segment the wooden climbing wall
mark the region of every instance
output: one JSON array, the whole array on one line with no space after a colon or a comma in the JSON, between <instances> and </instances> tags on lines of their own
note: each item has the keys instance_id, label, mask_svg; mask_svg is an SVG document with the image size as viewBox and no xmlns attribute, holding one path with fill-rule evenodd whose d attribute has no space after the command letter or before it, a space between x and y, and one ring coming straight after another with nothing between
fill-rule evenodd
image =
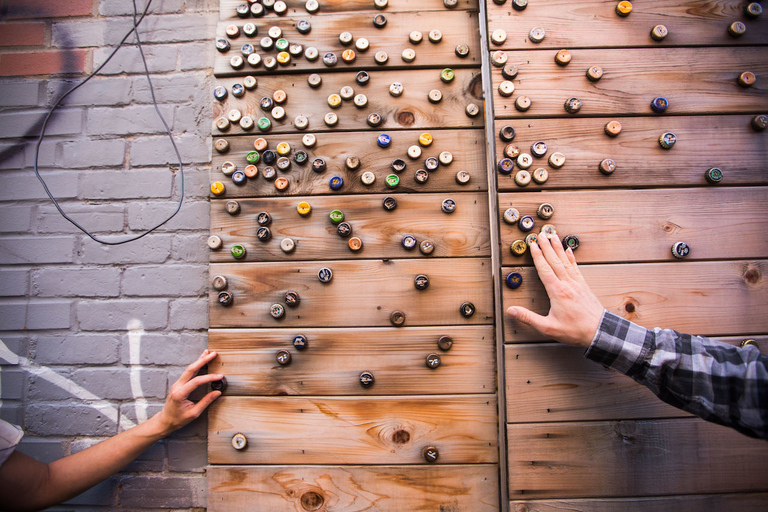
<instances>
[{"instance_id":1,"label":"wooden climbing wall","mask_svg":"<svg viewBox=\"0 0 768 512\"><path fill-rule=\"evenodd\" d=\"M504 318L503 310L515 303L545 314L549 305L528 253L515 257L509 247L527 234L503 219L509 207L534 218L537 233L545 223L580 240L576 254L586 278L607 309L647 327L669 327L737 344L752 337L768 352L768 262L768 136L750 126L756 115L768 113L767 17L748 18L745 1L653 0L635 2L628 16L617 15L617 1L521 0L346 0L308 1L276 1L222 0L215 65L216 84L228 93L214 100L209 346L221 354L209 370L227 374L227 389L209 411L208 509L213 511L506 510L522 511L764 510L768 504L768 450L763 442L694 418L657 400L645 387L582 358L582 351L552 342ZM520 186L521 153L529 155L534 182ZM676 260L670 249L678 241L689 245L689 256ZM266 5L264 15L237 15L241 6ZM555 214L545 222L535 214L542 203L552 204ZM524 284L514 290L504 284L506 275L518 272ZM707 169L720 168L723 178L716 185L704 179ZM664 150L658 140L663 133L675 134L675 146ZM656 97L666 98L669 107L660 114L649 106ZM737 83L744 71L757 78L748 88ZM744 23L741 37L728 35L733 22ZM598 170L606 158L616 163L610 175ZM606 124L618 121L621 133L609 137ZM531 157L536 142L546 143L546 154ZM569 98L579 99L579 112L565 111ZM603 71L597 82L585 75L595 65ZM666 38L650 37L655 26L665 25ZM571 57L564 66L554 60L562 49ZM328 283L318 278L323 268L333 272ZM339 233L337 210L348 225ZM398 82L402 95L389 91Z\"/></svg>"}]
</instances>

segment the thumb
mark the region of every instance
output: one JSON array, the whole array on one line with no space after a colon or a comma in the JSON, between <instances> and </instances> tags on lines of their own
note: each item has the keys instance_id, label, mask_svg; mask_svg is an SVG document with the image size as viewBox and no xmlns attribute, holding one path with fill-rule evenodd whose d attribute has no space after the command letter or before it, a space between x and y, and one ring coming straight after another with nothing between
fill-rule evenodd
<instances>
[{"instance_id":1,"label":"thumb","mask_svg":"<svg viewBox=\"0 0 768 512\"><path fill-rule=\"evenodd\" d=\"M507 315L521 323L532 327L542 335L545 328L546 318L523 307L517 306L512 306L507 309Z\"/></svg>"}]
</instances>

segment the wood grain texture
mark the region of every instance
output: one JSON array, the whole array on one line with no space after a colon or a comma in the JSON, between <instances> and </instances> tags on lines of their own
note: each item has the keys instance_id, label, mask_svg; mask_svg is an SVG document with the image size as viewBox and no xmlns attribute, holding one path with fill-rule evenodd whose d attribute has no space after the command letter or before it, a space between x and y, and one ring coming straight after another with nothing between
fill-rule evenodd
<instances>
[{"instance_id":1,"label":"wood grain texture","mask_svg":"<svg viewBox=\"0 0 768 512\"><path fill-rule=\"evenodd\" d=\"M500 68L493 69L494 109L496 118L525 118L547 116L574 117L564 111L564 102L575 95L584 103L577 116L634 115L654 115L649 104L656 96L665 96L670 102L666 114L700 114L737 113L752 114L768 110L768 60L764 47L705 48L597 49L571 49L572 60L566 68L556 65L554 58L557 51L519 51L510 56L509 62L519 65L519 73L514 81L516 88L513 97L503 99L498 92L498 85L503 79ZM752 71L757 77L757 82L750 88L738 86L737 79L743 71ZM585 75L587 69L596 64L604 69L603 78L598 82L590 82ZM528 96L533 103L528 112L519 112L514 105L515 98L521 95Z\"/></svg>"},{"instance_id":2,"label":"wood grain texture","mask_svg":"<svg viewBox=\"0 0 768 512\"><path fill-rule=\"evenodd\" d=\"M626 18L619 17L615 11L616 2L597 0L585 0L577 3L567 0L548 0L544 2L531 2L523 12L513 10L508 3L500 6L491 1L487 2L490 33L499 27L507 32L507 41L500 46L491 45L491 49L553 49L581 47L627 47L754 45L768 43L768 24L764 15L752 21L743 14L745 3L731 0L648 0L633 3L632 13ZM727 28L735 19L744 22L748 32L736 40L728 35ZM666 25L669 35L663 41L655 41L650 36L651 29L658 24ZM529 31L536 26L544 27L547 37L540 43L534 43L528 40Z\"/></svg>"},{"instance_id":3,"label":"wood grain texture","mask_svg":"<svg viewBox=\"0 0 768 512\"><path fill-rule=\"evenodd\" d=\"M209 409L208 453L210 464L371 464L426 464L422 454L423 447L434 446L439 450L438 463L496 463L498 459L497 441L496 402L493 395L435 396L402 397L220 397ZM231 437L242 432L248 440L248 446L240 451L231 447Z\"/></svg>"},{"instance_id":4,"label":"wood grain texture","mask_svg":"<svg viewBox=\"0 0 768 512\"><path fill-rule=\"evenodd\" d=\"M256 119L265 116L271 119L271 114L260 110L259 101L264 96L272 96L275 90L282 89L288 94L284 107L287 115L283 121L272 121L271 133L297 132L293 124L296 115L304 115L310 123L305 132L318 132L371 129L367 123L368 114L376 112L382 116L383 122L375 131L396 129L480 127L484 124L482 113L474 118L467 116L465 109L470 102L482 106L482 85L479 69L458 69L454 80L447 84L440 80L440 68L433 69L411 70L406 76L400 71L370 71L370 83L363 87L356 84L355 79L358 67L350 70L323 74L323 84L317 89L312 89L307 82L308 74L295 74L259 77L257 88L236 99L231 95L223 102L215 101L213 107L213 121L237 108L244 115L250 115ZM358 93L366 94L369 104L363 108L356 107L350 100L335 110L328 106L327 99L330 94L338 94L343 86L350 86ZM428 99L428 92L433 89L442 90L443 100L438 104L431 104ZM338 123L333 129L325 125L323 116L332 111L338 115ZM400 97L390 96L389 87L394 82L401 82L405 90ZM252 135L260 133L257 127L246 133L238 124L225 133L236 134L248 133ZM216 83L231 89L232 84L240 82L239 78L221 78ZM223 134L213 125L212 130L214 137Z\"/></svg>"},{"instance_id":5,"label":"wood grain texture","mask_svg":"<svg viewBox=\"0 0 768 512\"><path fill-rule=\"evenodd\" d=\"M224 200L211 200L211 233L220 236L226 247L247 240L254 240L257 223L256 218L260 212L269 212L272 217L272 239L264 243L256 241L257 247L247 253L246 261L280 261L333 259L342 256L352 259L367 258L397 258L406 255L400 241L407 232L420 240L429 239L440 246L439 257L461 257L490 256L487 193L454 193L449 197L456 202L456 210L448 215L440 209L446 194L398 195L398 207L389 213L382 208L384 195L250 199L239 200L241 212L233 216L226 212ZM338 235L336 226L329 219L329 213L335 209L340 209L353 230L352 234L363 239L364 247L357 254L349 250L348 239ZM227 251L211 251L212 262L232 262L232 257ZM279 246L284 237L291 237L296 243L296 249L288 255ZM307 201L312 207L311 213L304 218L295 211L299 201Z\"/></svg>"},{"instance_id":6,"label":"wood grain texture","mask_svg":"<svg viewBox=\"0 0 768 512\"><path fill-rule=\"evenodd\" d=\"M490 261L486 259L424 259L386 260L210 264L210 276L226 275L235 301L231 307L221 307L216 301L218 293L213 290L210 295L210 327L342 327L391 326L390 314L398 309L406 314L405 326L442 325L473 325L493 323L493 306ZM269 313L271 304L282 302L286 291L297 291L302 302L297 308L286 308L285 316L277 321ZM414 287L414 277L420 274L426 274L430 281L428 289L420 291ZM460 314L459 306L467 300L477 308L475 314L467 319ZM318 280L317 273L323 266L333 271L333 280L325 285Z\"/></svg>"},{"instance_id":7,"label":"wood grain texture","mask_svg":"<svg viewBox=\"0 0 768 512\"><path fill-rule=\"evenodd\" d=\"M227 380L227 395L383 395L494 393L496 388L494 339L492 326L452 326L448 328L404 328L395 332L388 328L354 329L306 329L300 330L270 329L254 330L226 329L209 331L209 349L217 351L219 355L209 366L209 372L226 374ZM292 354L291 366L283 367L275 363L276 351L287 348ZM361 371L370 371L375 376L375 385L364 389L358 381ZM293 348L292 338L300 333L308 339L309 347L300 352ZM440 366L433 370L425 365L426 356L436 352L441 358ZM453 338L453 346L446 352L438 348L437 341L442 335Z\"/></svg>"},{"instance_id":8,"label":"wood grain texture","mask_svg":"<svg viewBox=\"0 0 768 512\"><path fill-rule=\"evenodd\" d=\"M375 9L372 0L320 0L320 10L315 14L310 15L305 8L306 0L284 0L288 8L284 15L280 16L270 11L261 18L249 18L253 20L275 21L287 17L296 17L313 21L327 14L335 15L345 12L368 11L372 18L376 13L382 12ZM387 7L383 12L384 14L407 11L448 11L444 5L443 0L389 0ZM236 13L236 6L244 2L244 0L220 0L220 15L221 19L239 20ZM458 4L453 10L478 10L478 0L459 0Z\"/></svg>"},{"instance_id":9,"label":"wood grain texture","mask_svg":"<svg viewBox=\"0 0 768 512\"><path fill-rule=\"evenodd\" d=\"M647 328L661 327L674 329L680 332L709 336L745 336L768 332L768 318L761 312L768 311L768 288L765 277L768 267L767 260L739 260L731 261L617 264L613 265L581 265L580 269L587 282L606 308L610 311ZM504 309L512 305L524 306L545 316L549 309L549 301L533 267L504 267L502 277L514 269L523 275L523 285L515 291L505 286L503 290ZM505 342L522 342L544 339L529 328L515 324L510 318L504 317Z\"/></svg>"},{"instance_id":10,"label":"wood grain texture","mask_svg":"<svg viewBox=\"0 0 768 512\"><path fill-rule=\"evenodd\" d=\"M677 261L670 250L677 241L684 241L692 248L687 260L734 259L762 258L768 255L768 239L764 236L768 229L768 187L730 188L724 186L692 189L625 190L570 192L543 192L539 194L499 194L502 261L504 265L533 264L529 251L523 258L513 255L509 249L513 241L526 237L517 225L506 224L501 219L505 210L513 205L524 215L532 215L537 221L536 233L545 222L555 225L560 237L570 234L578 236L580 244L576 253L579 263L612 262ZM544 202L554 205L555 214L550 220L544 221L536 216L537 207Z\"/></svg>"},{"instance_id":11,"label":"wood grain texture","mask_svg":"<svg viewBox=\"0 0 768 512\"><path fill-rule=\"evenodd\" d=\"M714 493L768 490L768 446L765 441L746 437L728 428L692 418L648 421L526 424L508 426L510 498L558 498L644 496L705 492Z\"/></svg>"},{"instance_id":12,"label":"wood grain texture","mask_svg":"<svg viewBox=\"0 0 768 512\"><path fill-rule=\"evenodd\" d=\"M372 22L375 12L341 13L330 16L314 16L309 19L313 28L308 34L300 34L296 28L298 18L247 19L220 23L217 28L217 37L226 37L225 28L232 24L242 27L246 22L253 22L259 31L252 39L242 34L237 39L230 39L232 48L226 53L216 52L214 70L217 77L225 76L279 74L289 72L319 72L334 71L338 68L367 69L377 68L406 70L436 66L456 68L477 67L481 62L479 26L476 12L462 11L390 12L386 9L387 25L384 29L376 28ZM262 57L277 56L279 50L273 49L266 51L259 46L259 40L264 37L271 26L280 27L284 37L291 42L317 48L321 57L312 62L301 56L292 58L289 64L272 71L267 70L262 64L255 68L246 63L239 71L231 67L230 58L234 55L240 55L240 46L251 42ZM362 37L369 41L371 47L365 52L356 51L354 44L345 47L339 40L339 34L346 31L352 33L355 40ZM339 62L335 67L330 68L323 63L322 56L328 52L335 52ZM355 49L356 57L353 63L347 64L340 58L346 48ZM408 47L416 51L416 59L408 64L401 57L402 51ZM469 55L463 58L456 56L455 49L458 44L467 44L470 48ZM429 41L427 35L433 29L442 30L442 40L436 44ZM409 41L409 33L417 30L423 32L423 41L415 45ZM380 65L373 59L377 51L384 51L390 56L386 64Z\"/></svg>"},{"instance_id":13,"label":"wood grain texture","mask_svg":"<svg viewBox=\"0 0 768 512\"><path fill-rule=\"evenodd\" d=\"M689 414L666 404L660 400L646 388L627 377L584 358L584 350L559 344L519 345L505 346L506 395L507 399L507 422L514 423L634 419L689 416ZM768 353L768 336L748 336L758 342L762 353ZM746 337L724 337L717 340L737 347Z\"/></svg>"},{"instance_id":14,"label":"wood grain texture","mask_svg":"<svg viewBox=\"0 0 768 512\"><path fill-rule=\"evenodd\" d=\"M763 512L768 504L768 493L737 493L735 494L712 494L633 498L593 499L526 500L516 500L510 502L509 510L513 512L643 512L651 510L673 510L677 512L699 512L703 510L715 512L726 512L736 510L743 512Z\"/></svg>"},{"instance_id":15,"label":"wood grain texture","mask_svg":"<svg viewBox=\"0 0 768 512\"><path fill-rule=\"evenodd\" d=\"M499 510L497 495L498 484L497 467L493 465L438 465L434 466L364 466L342 467L328 466L306 467L279 466L261 467L239 467L235 466L209 467L207 474L208 488L208 508L211 512L230 511L243 512L252 510L305 512L309 510L336 512L435 510L458 512L489 512Z\"/></svg>"},{"instance_id":16,"label":"wood grain texture","mask_svg":"<svg viewBox=\"0 0 768 512\"><path fill-rule=\"evenodd\" d=\"M618 119L622 126L622 133L614 139L604 133L605 124L617 118L589 118L502 120L497 121L495 130L497 163L502 157L506 144L498 138L499 129L508 124L516 129L516 137L512 143L528 154L533 143L543 140L548 146L548 155L560 151L566 156L566 165L558 170L550 167L546 158L535 158L532 169L543 167L550 173L546 184L538 185L533 182L525 187L519 187L514 181L514 174L504 175L497 173L498 187L501 191L527 191L558 188L602 188L680 186L710 186L705 178L706 170L713 167L721 168L725 176L720 185L768 184L768 132L755 132L749 124L754 115L705 116L623 117ZM663 150L658 143L659 135L669 130L679 139L671 150ZM607 177L599 171L599 163L606 158L613 158L617 163L617 170Z\"/></svg>"},{"instance_id":17,"label":"wood grain texture","mask_svg":"<svg viewBox=\"0 0 768 512\"><path fill-rule=\"evenodd\" d=\"M227 187L223 198L268 196L342 194L458 191L475 191L488 190L484 135L481 129L448 130L432 129L428 131L433 137L432 145L422 148L422 156L414 160L407 156L408 147L418 144L419 135L425 130L406 130L390 133L392 140L390 147L383 150L376 142L379 132L330 132L317 134L314 148L306 148L301 141L303 134L299 133L264 136L273 150L281 141L291 144L291 155L298 150L304 150L309 156L307 165L299 165L293 162L290 171L278 173L289 180L289 187L283 191L278 191L273 182L260 176L249 179L244 186L235 186L221 171L221 165L228 161L234 163L241 169L248 165L244 156L253 149L254 135L226 137L230 144L230 150L224 154L214 152L211 170L211 181L223 181ZM431 172L425 185L417 183L414 178L416 171L423 168L427 157L436 157L445 150L452 153L454 161L448 166L440 165L436 171ZM391 162L398 158L405 160L408 167L399 174L401 181L396 189L389 189L384 178L392 173ZM341 192L331 192L329 181L332 176L340 176L345 180ZM318 173L311 170L311 161L322 157L327 166L326 172ZM360 168L354 172L345 167L346 158L355 155L360 161ZM368 170L376 175L375 183L364 186L360 176ZM471 179L467 184L457 184L456 175L461 170L469 172ZM261 170L266 165L261 162L256 166Z\"/></svg>"}]
</instances>

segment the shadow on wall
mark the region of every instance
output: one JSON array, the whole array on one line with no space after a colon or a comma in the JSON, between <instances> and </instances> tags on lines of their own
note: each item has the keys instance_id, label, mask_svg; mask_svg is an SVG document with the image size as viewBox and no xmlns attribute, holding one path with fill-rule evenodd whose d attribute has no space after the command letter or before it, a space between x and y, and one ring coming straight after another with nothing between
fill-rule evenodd
<instances>
[{"instance_id":1,"label":"shadow on wall","mask_svg":"<svg viewBox=\"0 0 768 512\"><path fill-rule=\"evenodd\" d=\"M26 17L47 18L46 7L34 8L25 5L21 2L15 2L9 7L9 0L0 0L0 23L6 21L6 17L11 14L15 17ZM74 47L67 31L63 29L61 33L62 47L59 53L61 57L60 69L74 69L77 63L74 53ZM26 141L20 140L0 150L0 161L13 157L26 148ZM41 113L40 117L34 122L23 136L25 139L39 136L47 113ZM52 97L58 99L67 91L70 85L62 80ZM53 112L51 120L55 118L57 112Z\"/></svg>"}]
</instances>

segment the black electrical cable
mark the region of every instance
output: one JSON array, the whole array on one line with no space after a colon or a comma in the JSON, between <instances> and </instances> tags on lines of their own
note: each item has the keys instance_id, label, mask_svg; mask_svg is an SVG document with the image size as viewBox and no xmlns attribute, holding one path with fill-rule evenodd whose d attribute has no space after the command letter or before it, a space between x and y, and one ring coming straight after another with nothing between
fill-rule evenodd
<instances>
[{"instance_id":1,"label":"black electrical cable","mask_svg":"<svg viewBox=\"0 0 768 512\"><path fill-rule=\"evenodd\" d=\"M133 17L133 26L102 64L87 77L59 98L49 111L43 122L40 134L36 145L34 167L35 174L43 186L48 196L62 216L94 241L107 245L120 245L140 239L167 223L179 212L183 202L184 192L184 173L181 155L168 125L159 109L146 59L143 50L137 26L143 21L148 12L153 0L148 0L145 9L137 20L138 12L136 0L132 0L134 12ZM121 241L107 241L99 239L67 215L53 196L39 172L38 167L38 160L40 147L45 135L46 126L53 113L66 97L86 83L92 78L99 73L125 43L131 34L135 34L137 46L141 56L155 111L163 124L168 135L179 162L180 186L180 195L178 204L174 212L160 223L138 235Z\"/></svg>"}]
</instances>

